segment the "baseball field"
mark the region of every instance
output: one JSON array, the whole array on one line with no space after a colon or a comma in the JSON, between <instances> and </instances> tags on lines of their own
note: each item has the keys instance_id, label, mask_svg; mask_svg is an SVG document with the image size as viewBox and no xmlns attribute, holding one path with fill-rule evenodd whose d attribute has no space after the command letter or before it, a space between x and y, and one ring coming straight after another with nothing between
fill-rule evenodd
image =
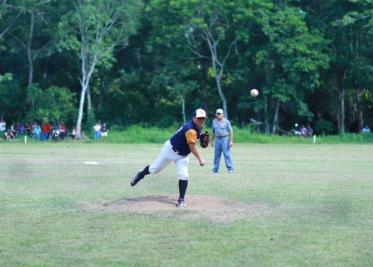
<instances>
[{"instance_id":1,"label":"baseball field","mask_svg":"<svg viewBox=\"0 0 373 267\"><path fill-rule=\"evenodd\" d=\"M190 180L186 199L188 208L176 210L174 206L178 191L174 165L156 176L148 176L135 187L129 187L130 177L157 155L161 146L156 144L149 145L52 143L44 144L1 143L0 148L0 266L373 266L373 145L323 145L239 144L233 148L232 154L235 165L235 172L229 175L223 165L219 174L215 175L211 172L213 151L210 147L202 152L208 164L201 169L192 156L190 166Z\"/></svg>"}]
</instances>

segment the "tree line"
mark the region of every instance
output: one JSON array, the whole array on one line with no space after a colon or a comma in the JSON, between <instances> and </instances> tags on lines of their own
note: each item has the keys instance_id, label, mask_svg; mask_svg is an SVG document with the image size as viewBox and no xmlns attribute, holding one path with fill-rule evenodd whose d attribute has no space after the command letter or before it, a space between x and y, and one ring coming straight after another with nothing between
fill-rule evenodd
<instances>
[{"instance_id":1,"label":"tree line","mask_svg":"<svg viewBox=\"0 0 373 267\"><path fill-rule=\"evenodd\" d=\"M204 107L212 117L217 107L224 108L228 117L238 125L256 124L257 128L266 133L283 133L292 128L295 123L312 125L317 132L334 133L357 132L365 125L373 126L373 48L373 0L365 0L172 0L0 0L0 114L6 121L63 121L71 126L76 126L78 137L82 127L91 127L95 120L105 121L111 125L124 126L135 124L145 124L163 127L184 122L196 107ZM256 87L261 92L257 98L250 97L249 90Z\"/></svg>"}]
</instances>

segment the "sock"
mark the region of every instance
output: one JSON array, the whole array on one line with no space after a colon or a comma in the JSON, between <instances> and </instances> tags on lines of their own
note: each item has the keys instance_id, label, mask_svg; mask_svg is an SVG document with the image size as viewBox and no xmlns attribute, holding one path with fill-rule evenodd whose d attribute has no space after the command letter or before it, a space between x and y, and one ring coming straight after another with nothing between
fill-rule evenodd
<instances>
[{"instance_id":1,"label":"sock","mask_svg":"<svg viewBox=\"0 0 373 267\"><path fill-rule=\"evenodd\" d=\"M144 175L146 175L150 174L149 169L149 165L145 167L142 172L143 172Z\"/></svg>"},{"instance_id":2,"label":"sock","mask_svg":"<svg viewBox=\"0 0 373 267\"><path fill-rule=\"evenodd\" d=\"M182 199L184 199L186 191L188 184L188 180L179 180L179 200Z\"/></svg>"}]
</instances>

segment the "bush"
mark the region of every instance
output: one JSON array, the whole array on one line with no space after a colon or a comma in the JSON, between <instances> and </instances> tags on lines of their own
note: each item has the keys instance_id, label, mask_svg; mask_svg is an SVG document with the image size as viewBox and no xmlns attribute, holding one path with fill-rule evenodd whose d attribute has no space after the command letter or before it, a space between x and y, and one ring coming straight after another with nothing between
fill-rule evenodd
<instances>
[{"instance_id":1,"label":"bush","mask_svg":"<svg viewBox=\"0 0 373 267\"><path fill-rule=\"evenodd\" d=\"M321 120L316 121L315 126L315 132L316 134L320 134L324 135L331 134L333 131L333 126L332 122L325 120L321 119Z\"/></svg>"},{"instance_id":2,"label":"bush","mask_svg":"<svg viewBox=\"0 0 373 267\"><path fill-rule=\"evenodd\" d=\"M27 115L27 120L32 121L37 121L41 120L48 121L54 121L58 122L63 121L63 122L72 121L74 114L76 110L74 105L75 103L75 94L70 92L67 88L53 86L44 91L38 85L34 85L28 89L27 96L29 104L31 108Z\"/></svg>"},{"instance_id":3,"label":"bush","mask_svg":"<svg viewBox=\"0 0 373 267\"><path fill-rule=\"evenodd\" d=\"M6 73L8 74L0 75L0 116L3 116L5 120L11 122L19 120L24 117L25 108L24 110L25 102L25 91L19 86L19 82L13 78L12 74Z\"/></svg>"}]
</instances>

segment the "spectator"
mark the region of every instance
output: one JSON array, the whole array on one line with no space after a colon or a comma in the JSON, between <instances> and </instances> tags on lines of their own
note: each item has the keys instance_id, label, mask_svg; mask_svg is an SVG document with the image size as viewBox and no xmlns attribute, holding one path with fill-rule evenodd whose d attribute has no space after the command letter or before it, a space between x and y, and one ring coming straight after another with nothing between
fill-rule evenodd
<instances>
[{"instance_id":1,"label":"spectator","mask_svg":"<svg viewBox=\"0 0 373 267\"><path fill-rule=\"evenodd\" d=\"M30 137L32 136L32 124L30 123L26 123L25 130L26 134Z\"/></svg>"},{"instance_id":2,"label":"spectator","mask_svg":"<svg viewBox=\"0 0 373 267\"><path fill-rule=\"evenodd\" d=\"M60 139L63 140L64 140L65 137L67 133L67 130L64 124L65 123L61 123L59 126L60 135Z\"/></svg>"},{"instance_id":3,"label":"spectator","mask_svg":"<svg viewBox=\"0 0 373 267\"><path fill-rule=\"evenodd\" d=\"M313 134L313 129L308 123L307 128L307 136L312 136Z\"/></svg>"},{"instance_id":4,"label":"spectator","mask_svg":"<svg viewBox=\"0 0 373 267\"><path fill-rule=\"evenodd\" d=\"M108 135L108 128L106 124L107 123L103 123L101 129L101 136L103 137L107 137Z\"/></svg>"},{"instance_id":5,"label":"spectator","mask_svg":"<svg viewBox=\"0 0 373 267\"><path fill-rule=\"evenodd\" d=\"M17 127L17 131L19 135L24 135L25 133L25 126L23 122L22 122L18 124Z\"/></svg>"},{"instance_id":6,"label":"spectator","mask_svg":"<svg viewBox=\"0 0 373 267\"><path fill-rule=\"evenodd\" d=\"M52 134L52 140L57 141L58 141L58 140L60 136L60 132L59 127L60 126L56 125L53 127Z\"/></svg>"},{"instance_id":7,"label":"spectator","mask_svg":"<svg viewBox=\"0 0 373 267\"><path fill-rule=\"evenodd\" d=\"M371 131L369 127L367 126L369 125L365 125L362 130L362 133L370 133Z\"/></svg>"},{"instance_id":8,"label":"spectator","mask_svg":"<svg viewBox=\"0 0 373 267\"><path fill-rule=\"evenodd\" d=\"M301 136L306 137L308 136L308 132L306 127L303 125L302 126L300 130Z\"/></svg>"},{"instance_id":9,"label":"spectator","mask_svg":"<svg viewBox=\"0 0 373 267\"><path fill-rule=\"evenodd\" d=\"M9 130L8 128L8 132L10 132L14 139L16 137L17 133L17 132L13 124L12 123Z\"/></svg>"},{"instance_id":10,"label":"spectator","mask_svg":"<svg viewBox=\"0 0 373 267\"><path fill-rule=\"evenodd\" d=\"M39 125L36 123L35 123L33 128L33 132L32 133L34 138L36 138L38 140L42 139L41 138L41 129L40 125Z\"/></svg>"},{"instance_id":11,"label":"spectator","mask_svg":"<svg viewBox=\"0 0 373 267\"><path fill-rule=\"evenodd\" d=\"M70 135L71 138L74 139L75 139L76 135L76 129L75 126L72 130L71 134Z\"/></svg>"},{"instance_id":12,"label":"spectator","mask_svg":"<svg viewBox=\"0 0 373 267\"><path fill-rule=\"evenodd\" d=\"M5 139L8 140L14 139L16 136L15 131L13 131L10 129L8 129L5 133Z\"/></svg>"},{"instance_id":13,"label":"spectator","mask_svg":"<svg viewBox=\"0 0 373 267\"><path fill-rule=\"evenodd\" d=\"M101 125L98 121L94 126L93 128L94 130L94 140L96 140L100 138L101 136Z\"/></svg>"},{"instance_id":14,"label":"spectator","mask_svg":"<svg viewBox=\"0 0 373 267\"><path fill-rule=\"evenodd\" d=\"M6 130L6 123L3 119L3 117L1 117L0 122L0 132L5 132Z\"/></svg>"},{"instance_id":15,"label":"spectator","mask_svg":"<svg viewBox=\"0 0 373 267\"><path fill-rule=\"evenodd\" d=\"M49 138L49 136L51 128L49 124L50 123L45 122L42 127L42 140L48 140Z\"/></svg>"}]
</instances>

